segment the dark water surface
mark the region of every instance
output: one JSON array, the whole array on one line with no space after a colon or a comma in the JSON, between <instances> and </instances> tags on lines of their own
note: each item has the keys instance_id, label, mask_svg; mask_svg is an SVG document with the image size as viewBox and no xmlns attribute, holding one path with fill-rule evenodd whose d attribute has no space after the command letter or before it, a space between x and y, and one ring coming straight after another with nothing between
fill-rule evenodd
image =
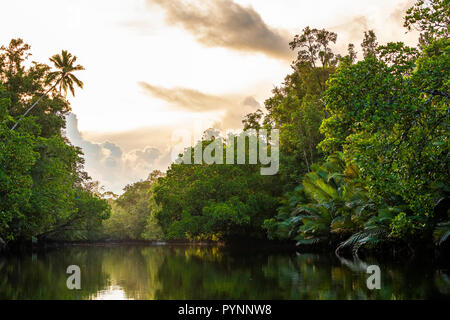
<instances>
[{"instance_id":1,"label":"dark water surface","mask_svg":"<svg viewBox=\"0 0 450 320\"><path fill-rule=\"evenodd\" d=\"M287 253L285 252L249 249L234 251L221 247L168 245L160 246L125 245L109 246L87 246L66 247L33 253L28 253L0 256L0 299L417 299L450 298L450 274L448 269L434 266L426 261L384 264L373 260L360 261L340 259L332 255ZM66 270L69 265L79 265L81 272L81 290L69 290L66 285L67 277ZM367 289L367 265L379 265L381 272L381 290L371 290Z\"/></svg>"}]
</instances>

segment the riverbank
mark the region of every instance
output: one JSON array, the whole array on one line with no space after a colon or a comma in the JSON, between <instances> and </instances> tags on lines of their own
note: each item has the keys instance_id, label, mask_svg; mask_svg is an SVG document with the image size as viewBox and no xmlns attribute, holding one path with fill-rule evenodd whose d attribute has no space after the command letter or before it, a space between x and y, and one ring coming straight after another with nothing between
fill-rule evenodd
<instances>
[{"instance_id":1,"label":"riverbank","mask_svg":"<svg viewBox=\"0 0 450 320\"><path fill-rule=\"evenodd\" d=\"M0 253L10 253L32 251L37 251L70 247L111 247L134 246L151 247L158 246L181 247L219 247L225 250L240 251L266 251L303 254L324 254L349 259L357 259L376 258L381 260L401 262L417 258L422 259L430 259L450 266L450 246L437 247L429 244L416 244L414 249L406 244L391 244L381 245L376 248L361 248L356 254L350 250L342 250L338 252L335 245L306 245L296 246L294 241L278 241L249 239L245 240L241 239L234 241L198 241L176 240L111 240L54 241L49 240L36 243L26 242L9 243L3 247Z\"/></svg>"},{"instance_id":2,"label":"riverbank","mask_svg":"<svg viewBox=\"0 0 450 320\"><path fill-rule=\"evenodd\" d=\"M241 248L246 250L252 248L257 249L255 248L277 249L281 251L295 251L296 247L294 242L285 242L265 240L258 241L252 240L248 240L244 242L232 241L227 242L223 241L203 241L173 240L91 240L67 241L48 240L34 243L30 242L13 242L3 247L3 251L15 251L52 248L65 247L102 246L110 247L115 246L190 246L213 247Z\"/></svg>"},{"instance_id":3,"label":"riverbank","mask_svg":"<svg viewBox=\"0 0 450 320\"><path fill-rule=\"evenodd\" d=\"M150 246L177 245L182 246L192 245L201 246L224 246L225 243L208 241L192 241L170 240L157 240L153 241L147 240L90 240L68 241L45 240L47 241L43 241L34 243L30 242L13 242L6 245L1 248L0 252L10 251L14 252L15 251L52 248L65 247L73 247L77 246L81 247L86 246L123 246L130 245L139 246L137 245Z\"/></svg>"}]
</instances>

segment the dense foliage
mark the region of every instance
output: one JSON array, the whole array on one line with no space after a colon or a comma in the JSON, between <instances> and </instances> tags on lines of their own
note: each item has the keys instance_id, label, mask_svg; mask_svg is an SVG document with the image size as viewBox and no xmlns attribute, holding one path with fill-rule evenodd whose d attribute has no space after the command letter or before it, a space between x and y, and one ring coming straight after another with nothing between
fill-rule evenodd
<instances>
[{"instance_id":1,"label":"dense foliage","mask_svg":"<svg viewBox=\"0 0 450 320\"><path fill-rule=\"evenodd\" d=\"M240 236L262 238L262 226L270 239L293 239L300 245L322 245L340 250L352 249L355 254L361 247L374 248L385 245L405 244L411 247L418 243L444 244L449 235L449 106L449 1L418 1L406 14L404 27L421 31L419 48L409 48L401 42L379 45L374 31L365 31L362 45L363 60L358 61L355 46L349 43L347 56L336 55L330 48L337 38L336 33L307 27L289 45L298 54L292 65L293 71L265 102L265 109L247 115L243 121L244 129L280 129L280 173L275 177L260 176L256 165L190 165L174 163L165 176L156 183L153 196L159 207L156 216L166 238L179 239L227 239ZM205 139L197 144L203 149L213 141ZM274 216L276 206L279 212Z\"/></svg>"},{"instance_id":2,"label":"dense foliage","mask_svg":"<svg viewBox=\"0 0 450 320\"><path fill-rule=\"evenodd\" d=\"M79 65L75 65L76 58L65 51L52 57L56 70L45 64L33 62L26 68L30 47L20 39L13 39L7 47L1 46L0 52L0 242L37 240L42 239L80 239L92 237L96 228L101 227L101 221L109 216L109 205L92 191L90 179L83 170L83 160L81 151L70 144L63 135L65 124L65 116L70 110L70 105L63 93L68 90L74 93L74 84L82 87L82 83L71 72L84 69Z\"/></svg>"},{"instance_id":3,"label":"dense foliage","mask_svg":"<svg viewBox=\"0 0 450 320\"><path fill-rule=\"evenodd\" d=\"M362 30L362 58L359 62L355 45L349 43L347 56L336 55L332 49L338 35L326 30L307 27L288 45L298 56L292 64L292 72L265 102L265 109L247 115L243 121L243 130L252 129L255 135L263 130L280 132L280 167L277 175L265 176L260 173L261 165L248 164L212 164L206 161L197 164L173 163L165 175L154 171L147 180L127 186L120 197L108 200L113 212L108 220L109 206L82 169L81 151L69 144L61 133L65 124L64 115L71 109L63 93L74 92L74 86L84 86L72 73L84 68L75 64L76 58L64 51L50 59L58 70L35 62L25 69L29 47L20 40L12 40L9 47L2 47L0 59L0 239L29 239L50 237L66 239L78 238L132 240L155 240L159 239L196 240L274 239L293 240L303 246L320 246L339 251L351 250L357 255L359 248L374 249L401 244L412 249L419 244L447 245L450 234L449 138L450 54L449 26L450 4L448 0L419 0L406 13L405 28L420 31L419 47L413 49L400 42L379 45L374 31ZM207 135L188 151L209 149L219 141L225 159L227 140ZM251 143L247 140L244 151L248 155Z\"/></svg>"},{"instance_id":4,"label":"dense foliage","mask_svg":"<svg viewBox=\"0 0 450 320\"><path fill-rule=\"evenodd\" d=\"M155 216L157 206L153 198L153 190L155 181L164 174L157 170L152 172L146 180L137 182L131 185L127 185L124 189L124 193L115 199L110 199L111 210L111 217L103 223L103 231L102 238L106 239L121 240L160 240L164 238L162 231Z\"/></svg>"},{"instance_id":5,"label":"dense foliage","mask_svg":"<svg viewBox=\"0 0 450 320\"><path fill-rule=\"evenodd\" d=\"M277 207L277 199L273 196L279 194L277 176L261 176L259 165L206 164L203 160L202 164L194 165L182 163L174 163L167 172L166 176L159 179L155 189L155 200L160 207L156 215L165 235L170 239L211 240L245 238L264 238L262 226L264 220L273 216ZM199 147L202 151L215 140L205 140L200 142L193 149ZM248 155L250 141L246 140L246 154ZM224 146L224 158L226 153L226 146ZM233 145L237 148L237 142Z\"/></svg>"},{"instance_id":6,"label":"dense foliage","mask_svg":"<svg viewBox=\"0 0 450 320\"><path fill-rule=\"evenodd\" d=\"M305 175L299 187L285 195L277 217L266 221L265 225L271 237L296 239L299 244L332 244L339 249L353 248L355 254L360 247L377 247L383 244L403 243L413 248L418 243L430 243L434 236L435 244L443 244L450 234L449 221L449 114L450 41L448 37L449 19L449 1L419 1L407 13L404 25L410 29L417 27L422 33L419 49L409 48L401 42L378 46L374 32L366 32L363 44L364 60L356 62L350 50L348 56L341 59L336 71L330 75L322 96L326 115L319 127L324 139L319 143L319 150L329 156L327 162L312 167L312 172Z\"/></svg>"}]
</instances>

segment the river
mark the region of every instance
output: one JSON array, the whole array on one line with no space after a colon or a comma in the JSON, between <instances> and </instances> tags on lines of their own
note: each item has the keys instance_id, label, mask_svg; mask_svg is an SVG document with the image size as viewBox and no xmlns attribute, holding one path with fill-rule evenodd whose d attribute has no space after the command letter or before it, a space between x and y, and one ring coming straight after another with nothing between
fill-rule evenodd
<instances>
[{"instance_id":1,"label":"river","mask_svg":"<svg viewBox=\"0 0 450 320\"><path fill-rule=\"evenodd\" d=\"M235 250L213 246L160 245L90 245L86 246L68 246L32 252L9 254L0 256L0 299L429 299L450 297L450 276L449 269L435 267L425 259L398 263L381 263L374 259L363 260L349 260L326 254L307 254L250 248ZM81 290L68 290L66 283L69 276L66 272L69 265L79 266ZM371 275L366 272L369 265L377 265L380 269L380 289L368 289L367 280Z\"/></svg>"}]
</instances>

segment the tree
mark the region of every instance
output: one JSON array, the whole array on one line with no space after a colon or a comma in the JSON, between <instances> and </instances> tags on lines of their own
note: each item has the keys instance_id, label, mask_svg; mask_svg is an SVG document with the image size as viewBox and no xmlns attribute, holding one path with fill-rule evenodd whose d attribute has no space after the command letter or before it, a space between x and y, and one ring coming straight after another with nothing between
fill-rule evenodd
<instances>
[{"instance_id":1,"label":"tree","mask_svg":"<svg viewBox=\"0 0 450 320\"><path fill-rule=\"evenodd\" d=\"M103 238L121 240L162 240L164 236L157 222L155 215L158 208L153 198L153 191L158 179L164 175L160 170L155 170L151 172L146 180L137 182L131 185L127 185L124 189L124 193L116 199L110 201L112 209L111 216L109 219L103 222Z\"/></svg>"},{"instance_id":2,"label":"tree","mask_svg":"<svg viewBox=\"0 0 450 320\"><path fill-rule=\"evenodd\" d=\"M412 7L407 10L404 20L404 25L409 31L414 30L421 32L420 39L420 44L424 46L428 45L434 40L441 38L448 38L450 25L450 0L418 0Z\"/></svg>"},{"instance_id":3,"label":"tree","mask_svg":"<svg viewBox=\"0 0 450 320\"><path fill-rule=\"evenodd\" d=\"M363 52L364 58L372 57L376 56L378 46L377 39L377 38L373 30L368 30L370 31L364 32L364 39L361 45Z\"/></svg>"},{"instance_id":4,"label":"tree","mask_svg":"<svg viewBox=\"0 0 450 320\"><path fill-rule=\"evenodd\" d=\"M233 240L241 238L265 238L262 226L264 219L272 217L276 209L277 204L276 197L280 194L278 176L260 176L260 166L247 164L234 165L226 164L203 164L173 163L164 177L159 179L154 189L154 198L158 207L156 217L166 237L170 239L211 240ZM218 140L204 140L199 142L191 150L192 157L196 147L203 150L210 144ZM235 141L234 164L237 160L237 141ZM248 156L249 144L247 139L245 150ZM224 158L226 154L226 146L224 145Z\"/></svg>"},{"instance_id":5,"label":"tree","mask_svg":"<svg viewBox=\"0 0 450 320\"><path fill-rule=\"evenodd\" d=\"M335 67L339 60L340 56L333 53L330 47L331 43L335 43L337 39L337 34L323 29L319 30L314 28L306 27L300 35L295 35L293 41L289 43L291 49L294 50L298 49L297 58L293 65L300 66L306 65L312 69L316 69L314 74L321 92L326 88L324 83L327 79L329 69Z\"/></svg>"},{"instance_id":6,"label":"tree","mask_svg":"<svg viewBox=\"0 0 450 320\"><path fill-rule=\"evenodd\" d=\"M0 242L7 242L14 239L15 233L10 224L17 223L19 217L23 216L23 211L27 209L32 192L33 181L29 173L31 169L39 157L39 154L34 150L35 144L35 137L29 134L20 134L9 130L5 123L10 117L7 111L10 106L10 100L5 98L0 98L0 197ZM0 85L0 93L5 91Z\"/></svg>"},{"instance_id":7,"label":"tree","mask_svg":"<svg viewBox=\"0 0 450 320\"><path fill-rule=\"evenodd\" d=\"M326 137L319 146L327 153L343 150L347 161L356 164L369 187L369 191L379 205L393 197L397 199L394 203L406 203L408 208L392 219L392 227L402 239L413 238L419 234L426 235L434 226L437 220L448 219L447 212L436 218L435 203L443 197L448 197L448 182L450 177L448 167L448 159L450 148L448 140L449 112L448 102L449 94L449 39L444 32L437 33L429 21L430 17L426 15L414 22L424 26L428 25L434 37L428 45L422 46L420 52L401 43L391 43L377 48L375 55L370 55L354 65L343 65L330 77L329 86L324 95L324 99L329 117L323 121L321 129ZM444 5L446 1L435 2L435 10ZM403 233L407 229L409 234Z\"/></svg>"},{"instance_id":8,"label":"tree","mask_svg":"<svg viewBox=\"0 0 450 320\"><path fill-rule=\"evenodd\" d=\"M359 178L359 172L355 166L347 166L341 152L330 156L322 165L314 164L311 172L305 175L301 184L292 192L285 195L278 216L273 219L265 221L265 226L271 238L286 238L295 239L298 245L335 245L340 241L344 240L353 233L364 227L365 218L370 217L373 213L374 206L369 199L367 191Z\"/></svg>"},{"instance_id":9,"label":"tree","mask_svg":"<svg viewBox=\"0 0 450 320\"><path fill-rule=\"evenodd\" d=\"M72 146L62 134L62 130L65 126L65 117L70 108L69 102L59 94L50 95L40 94L48 91L51 68L47 65L34 62L25 67L25 62L29 56L30 47L20 39L12 39L8 47L0 47L0 216L0 238L10 241L27 241L39 239L85 239L94 235L97 229L101 226L100 221L109 217L109 208L108 203L90 188L90 178L83 169L84 162L81 149ZM75 59L71 58L70 54L63 54L66 58L67 65L51 88L68 77L73 81L69 73L74 70L82 70L81 66L74 66ZM14 130L9 129L10 125L18 115L24 114L24 110L29 110L31 116L21 118L21 126ZM28 107L31 103L40 107L32 110Z\"/></svg>"},{"instance_id":10,"label":"tree","mask_svg":"<svg viewBox=\"0 0 450 320\"><path fill-rule=\"evenodd\" d=\"M269 129L275 128L280 130L280 161L283 165L280 169L280 174L283 181L283 187L285 191L291 189L300 182L303 175L311 170L311 165L323 156L316 146L323 138L319 130L320 125L325 115L321 96L327 85L327 80L337 67L340 57L331 50L331 45L336 42L337 36L334 32L306 27L301 34L295 36L290 44L291 50L298 50L297 57L292 66L293 72L285 78L283 85L274 89L270 98L265 101L265 108L267 109L262 126ZM263 113L249 114L243 123L248 127L251 122L257 121L254 127L258 126Z\"/></svg>"},{"instance_id":11,"label":"tree","mask_svg":"<svg viewBox=\"0 0 450 320\"><path fill-rule=\"evenodd\" d=\"M254 113L251 113L247 114L242 122L244 126L244 130L254 129L258 131L262 128L261 121L263 118L263 113L261 109L257 109Z\"/></svg>"},{"instance_id":12,"label":"tree","mask_svg":"<svg viewBox=\"0 0 450 320\"><path fill-rule=\"evenodd\" d=\"M72 55L65 50L62 50L61 56L57 54L51 57L49 61L53 62L55 67L60 70L56 71L50 72L47 77L47 83L54 83L45 93L41 95L39 99L33 103L31 107L26 110L22 117L25 117L45 96L53 90L59 85L59 91L67 94L67 90L69 89L73 96L74 94L74 82L77 87L83 88L83 82L78 79L72 72L77 71L84 70L84 67L80 65L73 65L76 61L77 57ZM20 121L20 118L14 125L11 129L12 131L16 128Z\"/></svg>"},{"instance_id":13,"label":"tree","mask_svg":"<svg viewBox=\"0 0 450 320\"><path fill-rule=\"evenodd\" d=\"M362 46L365 60L355 62L355 48L350 44L348 56L341 58L339 64L329 78L319 100L324 106L324 116L319 127L324 139L318 145L323 152L331 157L340 156L341 169L330 170L330 159L323 165L312 164L310 172L303 176L300 186L285 194L277 218L266 220L265 226L271 236L298 240L300 244L334 241L344 236L348 238L339 245L338 252L352 247L354 255L363 246L372 248L388 243L397 245L402 244L411 248L420 242L442 244L447 241L450 233L450 188L448 184L450 177L448 162L450 152L449 135L449 77L450 71L448 27L449 0L419 1L407 13L404 24L410 29L414 27L422 32L419 50L397 42L379 46L373 31L365 32ZM277 109L287 94L277 88L268 108L273 124L283 122L292 138L294 123L298 122L288 117L297 111L295 102L281 113ZM318 46L313 44L313 32L308 29L306 34L297 38L303 47L299 57L305 63L317 54ZM345 168L354 168L358 175L348 179ZM303 93L305 85L290 92Z\"/></svg>"}]
</instances>

